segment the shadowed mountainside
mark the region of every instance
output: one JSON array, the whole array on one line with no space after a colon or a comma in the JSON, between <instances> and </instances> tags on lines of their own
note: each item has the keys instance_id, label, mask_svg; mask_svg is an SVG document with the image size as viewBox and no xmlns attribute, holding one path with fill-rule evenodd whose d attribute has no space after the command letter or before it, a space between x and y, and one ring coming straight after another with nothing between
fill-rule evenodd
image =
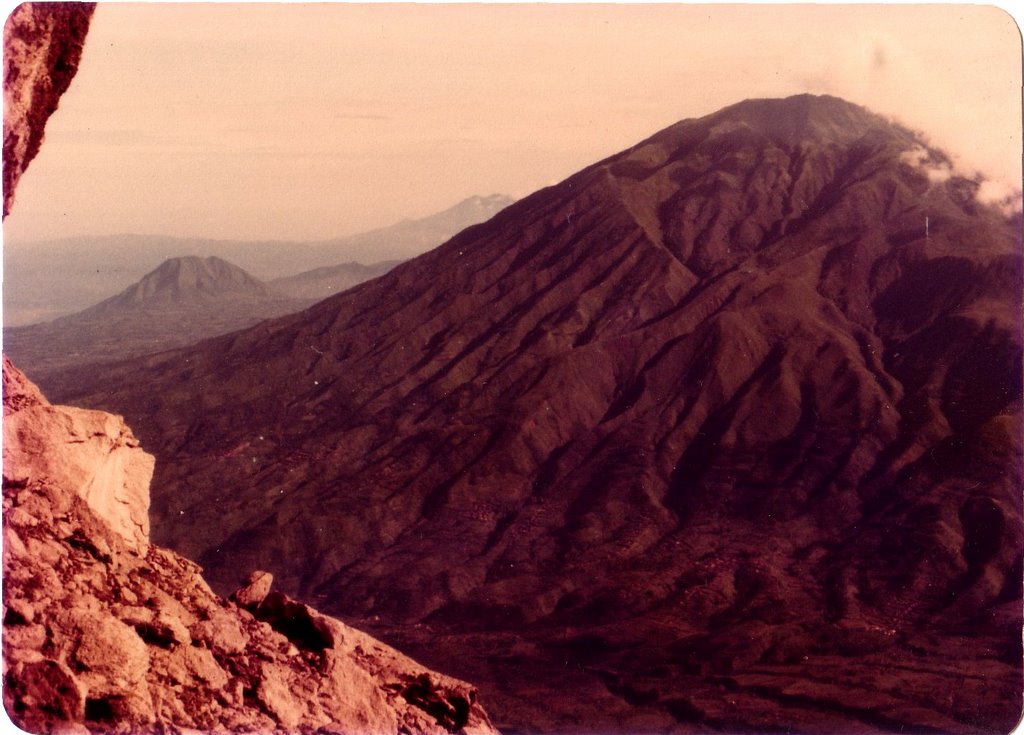
<instances>
[{"instance_id":1,"label":"shadowed mountainside","mask_svg":"<svg viewBox=\"0 0 1024 735\"><path fill-rule=\"evenodd\" d=\"M391 260L369 265L352 262L310 270L293 276L274 279L268 283L273 288L294 298L303 299L321 300L390 271L401 261Z\"/></svg>"},{"instance_id":2,"label":"shadowed mountainside","mask_svg":"<svg viewBox=\"0 0 1024 735\"><path fill-rule=\"evenodd\" d=\"M214 588L229 590L239 568L270 568L288 593L355 620L481 686L500 727L513 731L1008 732L1021 711L1021 225L976 202L977 181L939 175L950 161L914 134L841 99L801 96L741 103L699 120L686 120L521 202L386 275L300 313L195 346L46 387L64 400L123 412L158 459L152 508L155 538L204 564Z\"/></svg>"},{"instance_id":3,"label":"shadowed mountainside","mask_svg":"<svg viewBox=\"0 0 1024 735\"><path fill-rule=\"evenodd\" d=\"M33 379L44 380L63 369L77 375L84 367L187 345L209 337L235 331L266 319L297 311L311 304L313 299L296 299L276 291L238 267L219 258L187 256L168 260L124 291L81 312L41 324L6 329L4 333L5 349Z\"/></svg>"}]
</instances>

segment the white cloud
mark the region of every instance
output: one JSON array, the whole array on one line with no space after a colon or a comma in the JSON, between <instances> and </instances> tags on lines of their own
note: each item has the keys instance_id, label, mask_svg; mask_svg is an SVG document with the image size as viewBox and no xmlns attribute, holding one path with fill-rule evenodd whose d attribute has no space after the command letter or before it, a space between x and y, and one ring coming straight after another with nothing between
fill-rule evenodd
<instances>
[{"instance_id":1,"label":"white cloud","mask_svg":"<svg viewBox=\"0 0 1024 735\"><path fill-rule=\"evenodd\" d=\"M1015 212L1020 212L1024 207L1021 190L1005 182L996 180L982 180L976 195L979 202L999 208L1005 214L1009 215Z\"/></svg>"},{"instance_id":2,"label":"white cloud","mask_svg":"<svg viewBox=\"0 0 1024 735\"><path fill-rule=\"evenodd\" d=\"M932 153L922 146L917 146L902 153L900 157L902 161L922 171L932 183L939 183L949 180L954 174L954 170L948 161L935 158Z\"/></svg>"}]
</instances>

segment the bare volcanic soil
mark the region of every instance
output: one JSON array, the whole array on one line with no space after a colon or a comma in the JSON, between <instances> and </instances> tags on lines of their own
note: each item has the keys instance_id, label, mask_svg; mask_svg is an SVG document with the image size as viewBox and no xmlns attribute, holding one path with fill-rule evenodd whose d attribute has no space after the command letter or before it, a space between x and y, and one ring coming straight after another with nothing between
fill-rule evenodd
<instances>
[{"instance_id":1,"label":"bare volcanic soil","mask_svg":"<svg viewBox=\"0 0 1024 735\"><path fill-rule=\"evenodd\" d=\"M233 589L239 569L269 568L288 594L366 625L430 664L477 683L499 727L511 732L1009 732L1021 712L1021 223L977 202L978 182L950 174L950 161L916 134L839 99L804 96L744 102L702 119L687 120L518 203L382 277L293 315L177 352L146 358L44 387L62 400L122 412L157 460L152 509L154 539L200 562L217 590Z\"/></svg>"}]
</instances>

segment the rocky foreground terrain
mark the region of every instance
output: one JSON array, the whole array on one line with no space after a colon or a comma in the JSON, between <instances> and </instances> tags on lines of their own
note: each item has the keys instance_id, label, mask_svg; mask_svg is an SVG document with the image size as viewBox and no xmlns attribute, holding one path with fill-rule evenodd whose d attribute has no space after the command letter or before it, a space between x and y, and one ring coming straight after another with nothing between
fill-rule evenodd
<instances>
[{"instance_id":1,"label":"rocky foreground terrain","mask_svg":"<svg viewBox=\"0 0 1024 735\"><path fill-rule=\"evenodd\" d=\"M978 200L979 180L963 175L922 136L840 99L804 95L782 100L748 100L700 119L686 120L517 203L387 274L291 316L178 351L125 363L51 387L61 399L123 413L157 459L152 512L155 538L203 564L215 589L230 592L238 569L268 569L287 594L364 624L428 661L480 685L499 728L533 732L1009 732L1022 706L1021 221Z\"/></svg>"},{"instance_id":2,"label":"rocky foreground terrain","mask_svg":"<svg viewBox=\"0 0 1024 735\"><path fill-rule=\"evenodd\" d=\"M270 574L256 572L228 601L215 595L203 580L198 565L148 542L148 484L154 465L120 418L105 413L51 405L5 358L3 366L3 703L13 722L32 733L237 732L393 733L494 733L470 685L430 671L368 636L272 590Z\"/></svg>"}]
</instances>

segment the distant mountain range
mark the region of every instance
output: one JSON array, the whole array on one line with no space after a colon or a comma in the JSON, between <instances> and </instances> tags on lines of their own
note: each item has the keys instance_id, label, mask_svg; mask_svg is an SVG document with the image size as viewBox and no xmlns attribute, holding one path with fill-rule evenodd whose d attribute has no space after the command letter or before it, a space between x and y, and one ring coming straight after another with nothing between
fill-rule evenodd
<instances>
[{"instance_id":1,"label":"distant mountain range","mask_svg":"<svg viewBox=\"0 0 1024 735\"><path fill-rule=\"evenodd\" d=\"M392 260L369 265L353 262L318 268L295 275L271 280L268 284L278 291L294 298L320 300L366 281L384 274L399 264L401 260Z\"/></svg>"},{"instance_id":2,"label":"distant mountain range","mask_svg":"<svg viewBox=\"0 0 1024 735\"><path fill-rule=\"evenodd\" d=\"M3 350L31 375L44 379L55 371L92 365L179 347L255 324L261 320L294 312L311 304L315 300L294 298L275 290L238 267L220 258L188 256L168 260L121 293L78 313L41 324L5 329Z\"/></svg>"},{"instance_id":3,"label":"distant mountain range","mask_svg":"<svg viewBox=\"0 0 1024 735\"><path fill-rule=\"evenodd\" d=\"M950 174L949 158L909 130L840 99L804 95L783 100L749 100L696 120L685 120L503 210L436 249L308 309L184 349L72 374L41 385L52 398L122 413L157 461L151 509L154 539L200 562L214 587L230 592L241 569L269 569L285 592L368 627L426 662L477 683L499 728L514 732L855 732L1006 733L1021 713L1022 459L1021 222L977 202L978 182Z\"/></svg>"},{"instance_id":4,"label":"distant mountain range","mask_svg":"<svg viewBox=\"0 0 1024 735\"><path fill-rule=\"evenodd\" d=\"M484 221L514 201L502 195L474 196L448 209L428 217L406 220L391 226L343 238L309 242L263 241L257 242L177 238L149 235L119 235L32 242L4 241L4 322L7 327L35 324L80 311L124 289L167 259L188 255L221 257L244 268L258 278L267 281L296 275L306 271L353 262L372 266L383 261L397 261L416 256L434 247L468 226Z\"/></svg>"},{"instance_id":5,"label":"distant mountain range","mask_svg":"<svg viewBox=\"0 0 1024 735\"><path fill-rule=\"evenodd\" d=\"M167 260L124 291L82 311L44 323L5 329L4 350L35 379L49 381L55 373L68 370L75 371L122 359L180 347L256 324L260 321L301 310L322 299L387 272L400 261L390 261L370 266L352 262L318 269L264 283L242 269L218 257L184 256Z\"/></svg>"}]
</instances>

